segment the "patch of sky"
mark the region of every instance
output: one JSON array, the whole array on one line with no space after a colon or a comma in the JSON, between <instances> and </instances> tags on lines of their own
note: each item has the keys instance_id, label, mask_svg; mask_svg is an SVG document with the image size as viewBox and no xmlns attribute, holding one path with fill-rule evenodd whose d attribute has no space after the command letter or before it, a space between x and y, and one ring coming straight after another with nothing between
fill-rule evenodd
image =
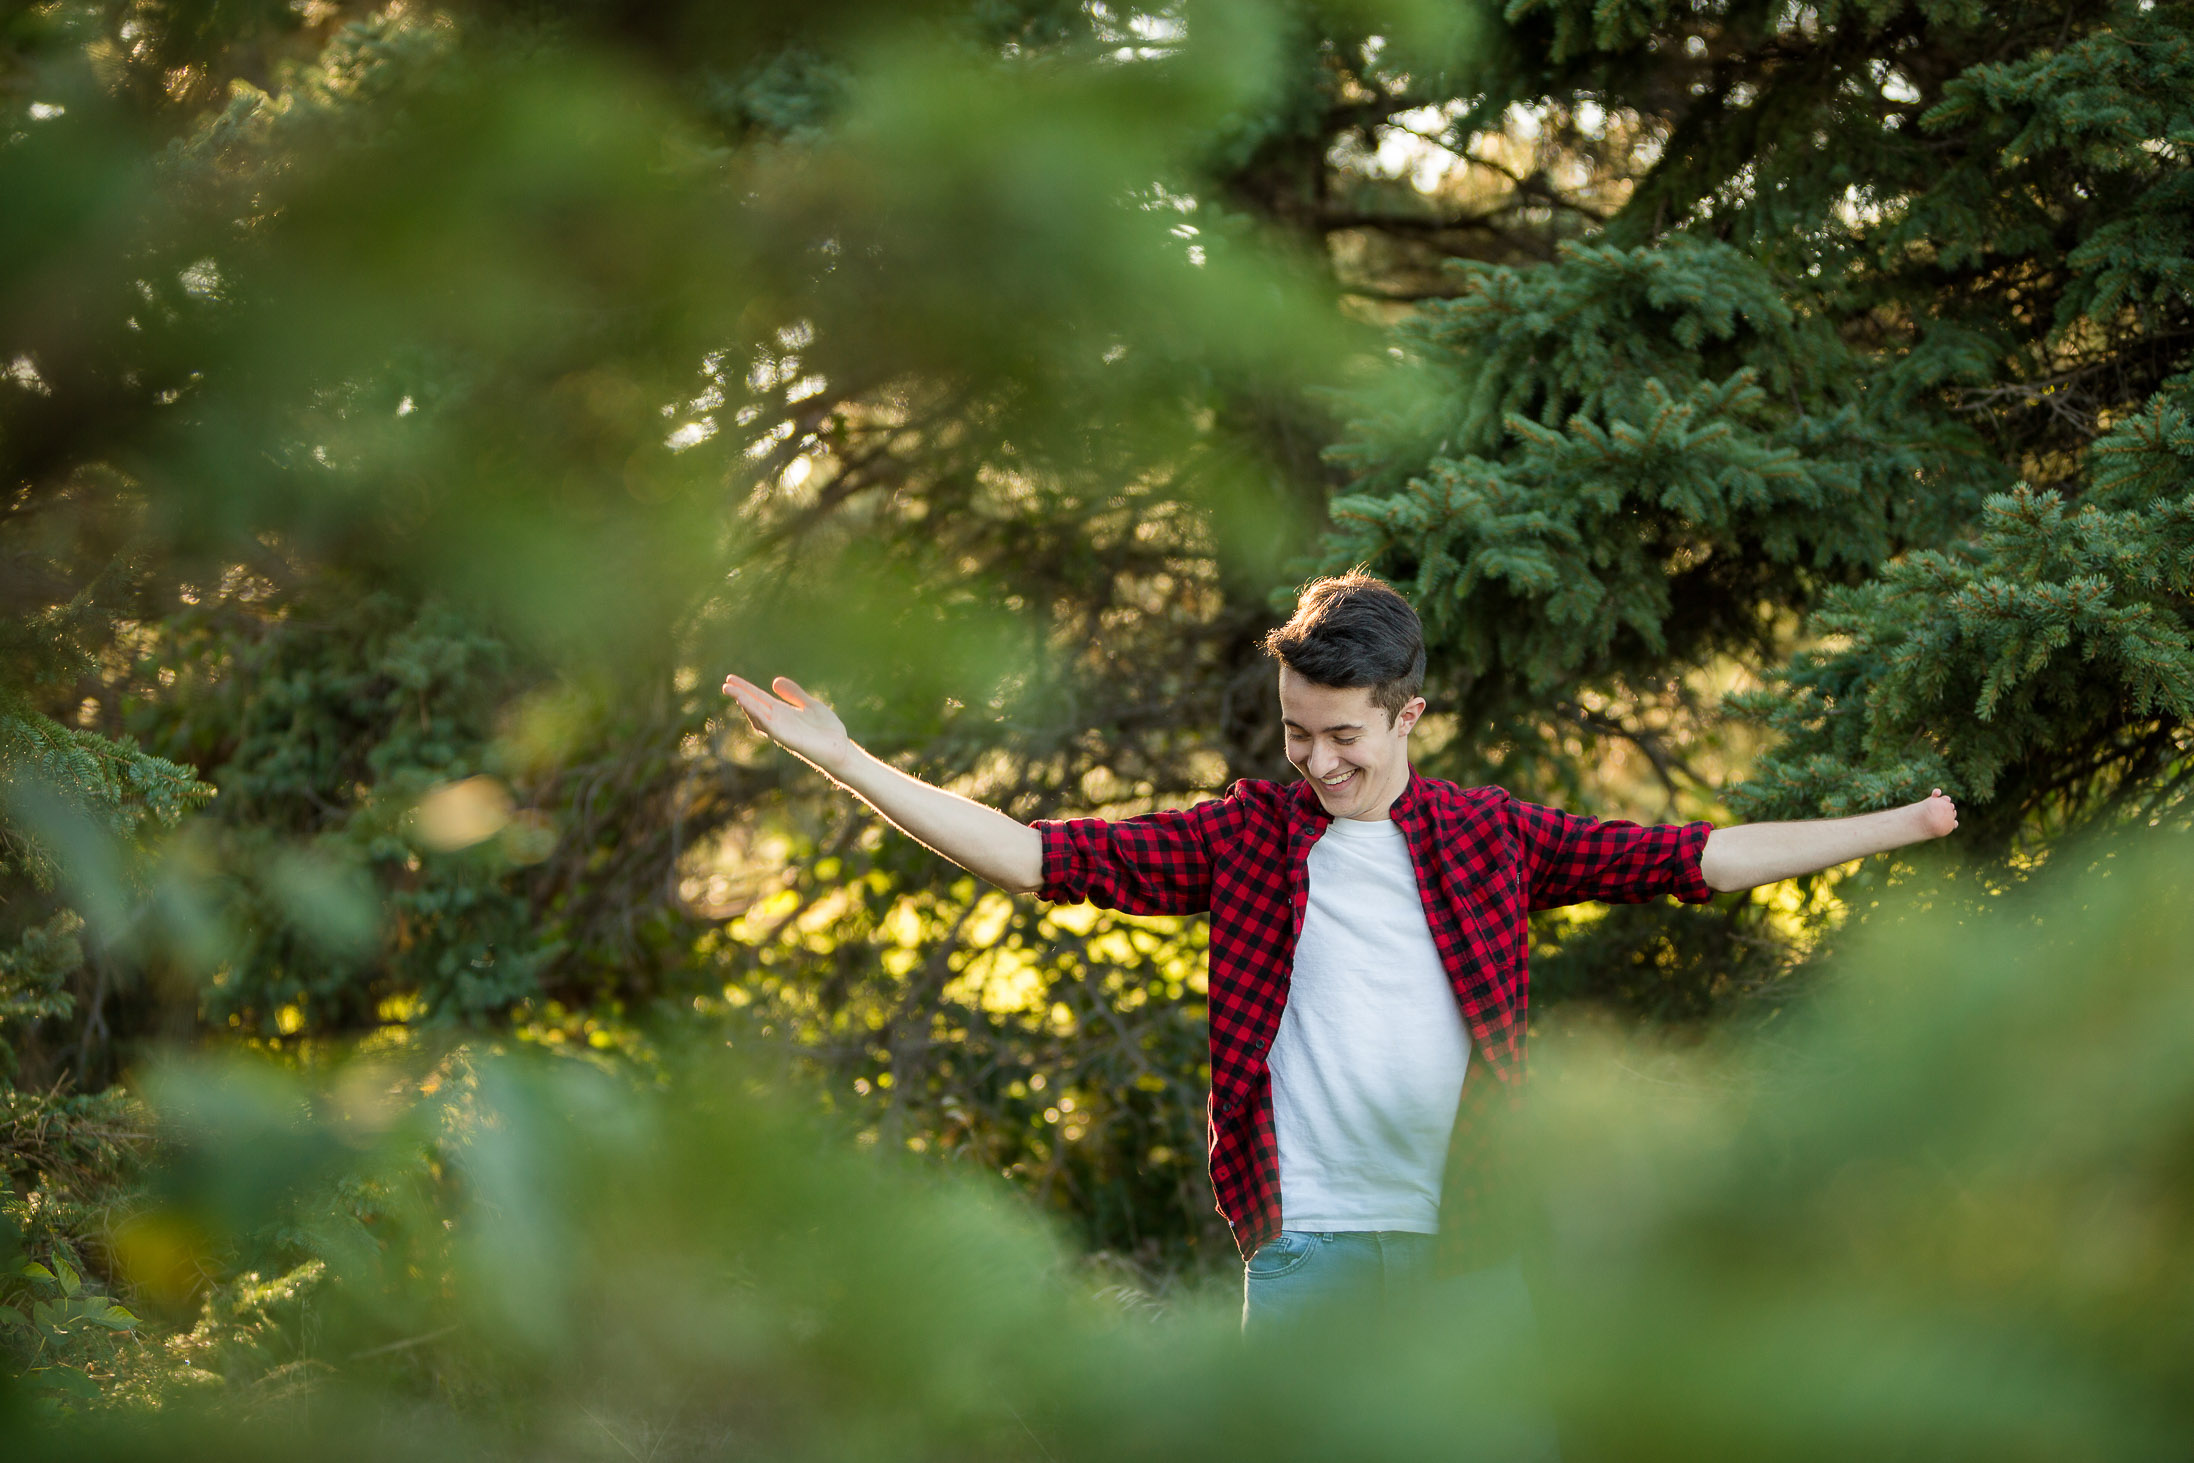
<instances>
[{"instance_id":1,"label":"patch of sky","mask_svg":"<svg viewBox=\"0 0 2194 1463\"><path fill-rule=\"evenodd\" d=\"M223 281L217 262L209 257L194 262L179 273L178 279L186 294L201 300L217 300L222 293Z\"/></svg>"},{"instance_id":2,"label":"patch of sky","mask_svg":"<svg viewBox=\"0 0 2194 1463\"><path fill-rule=\"evenodd\" d=\"M1881 95L1886 99L1900 105L1912 105L1921 101L1921 94L1915 84L1886 59L1878 59L1870 65L1872 77Z\"/></svg>"},{"instance_id":3,"label":"patch of sky","mask_svg":"<svg viewBox=\"0 0 2194 1463\"><path fill-rule=\"evenodd\" d=\"M682 452L712 438L718 430L717 424L713 418L703 418L680 426L665 437L665 444L672 452Z\"/></svg>"},{"instance_id":4,"label":"patch of sky","mask_svg":"<svg viewBox=\"0 0 2194 1463\"><path fill-rule=\"evenodd\" d=\"M51 394L51 388L40 373L33 358L27 354L21 354L14 357L0 374L20 388L42 396Z\"/></svg>"},{"instance_id":5,"label":"patch of sky","mask_svg":"<svg viewBox=\"0 0 2194 1463\"><path fill-rule=\"evenodd\" d=\"M1446 137L1453 121L1469 108L1468 100L1458 99L1399 112L1376 131L1377 145L1363 161L1364 170L1380 178L1408 180L1419 192L1434 192L1466 158L1447 143Z\"/></svg>"},{"instance_id":6,"label":"patch of sky","mask_svg":"<svg viewBox=\"0 0 2194 1463\"><path fill-rule=\"evenodd\" d=\"M767 456L770 451L790 438L795 430L795 424L789 421L781 421L774 425L746 448L746 455L754 460ZM708 435L713 435L715 428L712 420L708 429Z\"/></svg>"}]
</instances>

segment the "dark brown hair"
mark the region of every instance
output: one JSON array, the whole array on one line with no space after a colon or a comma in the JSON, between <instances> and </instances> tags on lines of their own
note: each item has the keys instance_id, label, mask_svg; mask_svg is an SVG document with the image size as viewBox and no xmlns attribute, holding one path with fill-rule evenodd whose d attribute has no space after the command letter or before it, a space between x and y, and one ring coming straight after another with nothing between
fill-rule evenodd
<instances>
[{"instance_id":1,"label":"dark brown hair","mask_svg":"<svg viewBox=\"0 0 2194 1463\"><path fill-rule=\"evenodd\" d=\"M1310 681L1333 688L1370 688L1374 704L1386 711L1391 727L1400 710L1422 690L1426 662L1421 622L1406 598L1360 567L1345 574L1314 580L1301 590L1292 619L1266 636L1262 644L1266 653Z\"/></svg>"}]
</instances>

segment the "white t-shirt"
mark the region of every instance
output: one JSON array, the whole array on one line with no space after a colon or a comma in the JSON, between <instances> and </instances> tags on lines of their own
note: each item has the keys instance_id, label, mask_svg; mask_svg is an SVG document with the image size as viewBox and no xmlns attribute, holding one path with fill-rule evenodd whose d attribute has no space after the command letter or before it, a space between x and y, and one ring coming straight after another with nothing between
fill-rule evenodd
<instances>
[{"instance_id":1,"label":"white t-shirt","mask_svg":"<svg viewBox=\"0 0 2194 1463\"><path fill-rule=\"evenodd\" d=\"M1270 1052L1284 1228L1316 1231L1383 1230L1436 1233L1445 1159L1470 1052L1469 1037L1431 936L1402 831L1392 822L1336 818L1308 854L1308 899L1283 1016Z\"/></svg>"}]
</instances>

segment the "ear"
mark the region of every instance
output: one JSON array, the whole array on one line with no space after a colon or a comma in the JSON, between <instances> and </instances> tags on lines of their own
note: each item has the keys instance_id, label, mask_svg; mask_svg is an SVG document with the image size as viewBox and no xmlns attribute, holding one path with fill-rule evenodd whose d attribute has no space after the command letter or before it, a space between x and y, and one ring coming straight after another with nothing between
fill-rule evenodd
<instances>
[{"instance_id":1,"label":"ear","mask_svg":"<svg viewBox=\"0 0 2194 1463\"><path fill-rule=\"evenodd\" d=\"M1427 708L1427 703L1422 696L1412 698L1396 715L1392 727L1398 736L1407 736Z\"/></svg>"}]
</instances>

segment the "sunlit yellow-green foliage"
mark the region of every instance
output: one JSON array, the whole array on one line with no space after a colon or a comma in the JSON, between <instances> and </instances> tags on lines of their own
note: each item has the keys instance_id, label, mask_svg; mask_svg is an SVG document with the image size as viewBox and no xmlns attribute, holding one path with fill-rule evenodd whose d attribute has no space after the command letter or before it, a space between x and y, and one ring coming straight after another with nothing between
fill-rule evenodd
<instances>
[{"instance_id":1,"label":"sunlit yellow-green foliage","mask_svg":"<svg viewBox=\"0 0 2194 1463\"><path fill-rule=\"evenodd\" d=\"M793 1042L820 1069L868 1100L866 1138L971 1160L1024 1179L1044 1204L1100 1217L1114 1243L1155 1261L1152 1214L1210 1210L1204 1151L1206 926L1198 920L1119 917L1085 906L1056 908L1008 898L965 877L935 893L911 894L880 871L854 878L833 858L813 866L812 880L757 902L723 932L754 964L722 991L742 1030Z\"/></svg>"}]
</instances>

